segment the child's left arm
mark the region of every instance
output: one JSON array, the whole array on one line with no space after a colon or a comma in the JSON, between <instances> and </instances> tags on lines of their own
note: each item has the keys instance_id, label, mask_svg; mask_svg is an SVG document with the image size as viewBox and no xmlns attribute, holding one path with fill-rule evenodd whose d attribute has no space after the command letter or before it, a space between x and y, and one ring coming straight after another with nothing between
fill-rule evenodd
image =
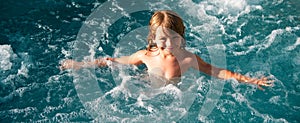
<instances>
[{"instance_id":1,"label":"child's left arm","mask_svg":"<svg viewBox=\"0 0 300 123\"><path fill-rule=\"evenodd\" d=\"M273 81L269 80L265 77L261 78L260 79L247 77L238 73L233 72L225 69L215 67L203 61L200 57L196 55L197 63L194 63L193 66L194 68L207 74L221 79L228 79L233 78L241 82L253 84L259 85L257 86L261 89L260 85L261 86L271 86L273 85Z\"/></svg>"}]
</instances>

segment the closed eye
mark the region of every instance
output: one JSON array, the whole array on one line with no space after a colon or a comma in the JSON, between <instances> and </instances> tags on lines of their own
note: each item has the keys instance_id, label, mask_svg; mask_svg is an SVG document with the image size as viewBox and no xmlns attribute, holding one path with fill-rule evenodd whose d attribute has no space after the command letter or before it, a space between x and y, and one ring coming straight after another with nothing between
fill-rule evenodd
<instances>
[{"instance_id":1,"label":"closed eye","mask_svg":"<svg viewBox=\"0 0 300 123\"><path fill-rule=\"evenodd\" d=\"M159 38L160 41L166 41L167 39L163 37L164 38Z\"/></svg>"},{"instance_id":2,"label":"closed eye","mask_svg":"<svg viewBox=\"0 0 300 123\"><path fill-rule=\"evenodd\" d=\"M176 36L172 37L172 39L179 39L181 37L179 36Z\"/></svg>"}]
</instances>

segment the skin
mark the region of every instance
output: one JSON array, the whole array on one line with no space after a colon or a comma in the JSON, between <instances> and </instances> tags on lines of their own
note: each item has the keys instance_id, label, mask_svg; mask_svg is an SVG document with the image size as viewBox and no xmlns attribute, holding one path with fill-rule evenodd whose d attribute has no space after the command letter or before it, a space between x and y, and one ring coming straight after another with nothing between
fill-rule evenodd
<instances>
[{"instance_id":1,"label":"skin","mask_svg":"<svg viewBox=\"0 0 300 123\"><path fill-rule=\"evenodd\" d=\"M265 77L258 79L247 77L237 73L224 69L215 67L203 61L199 56L192 53L180 47L183 40L184 40L180 35L173 31L169 29L160 26L157 28L154 41L157 45L157 48L152 49L152 51L142 50L138 51L130 56L125 56L118 58L100 58L94 61L90 62L77 62L72 60L68 60L64 61L61 67L63 69L67 69L71 68L76 69L80 69L83 65L87 66L91 65L106 66L106 60L108 60L122 64L128 64L137 65L144 64L148 67L148 72L159 76L163 77L168 80L171 80L175 78L181 77L181 75L191 68L198 70L206 74L222 79L228 79L233 78L241 82L259 85L257 86L262 90L261 86L272 86L272 81L270 81Z\"/></svg>"}]
</instances>

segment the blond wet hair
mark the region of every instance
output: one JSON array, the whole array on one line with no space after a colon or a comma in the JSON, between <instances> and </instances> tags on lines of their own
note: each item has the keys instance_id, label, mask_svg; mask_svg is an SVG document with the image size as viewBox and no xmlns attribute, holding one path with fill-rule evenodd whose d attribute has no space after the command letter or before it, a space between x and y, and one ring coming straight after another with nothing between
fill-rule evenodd
<instances>
[{"instance_id":1,"label":"blond wet hair","mask_svg":"<svg viewBox=\"0 0 300 123\"><path fill-rule=\"evenodd\" d=\"M153 48L157 48L157 47L153 40L154 40L156 31L159 26L169 29L177 33L184 39L185 27L182 18L176 13L172 11L168 10L162 10L160 11L156 11L152 16L149 23L149 27L148 42L147 50L149 51ZM185 41L183 41L181 47L184 48L185 46Z\"/></svg>"}]
</instances>

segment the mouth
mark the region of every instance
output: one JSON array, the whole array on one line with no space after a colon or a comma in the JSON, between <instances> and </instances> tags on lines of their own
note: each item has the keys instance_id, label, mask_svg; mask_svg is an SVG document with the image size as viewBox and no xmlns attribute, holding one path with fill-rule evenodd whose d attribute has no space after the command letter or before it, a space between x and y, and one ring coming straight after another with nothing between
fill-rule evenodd
<instances>
[{"instance_id":1,"label":"mouth","mask_svg":"<svg viewBox=\"0 0 300 123\"><path fill-rule=\"evenodd\" d=\"M171 50L174 48L172 47L167 47L163 49Z\"/></svg>"}]
</instances>

